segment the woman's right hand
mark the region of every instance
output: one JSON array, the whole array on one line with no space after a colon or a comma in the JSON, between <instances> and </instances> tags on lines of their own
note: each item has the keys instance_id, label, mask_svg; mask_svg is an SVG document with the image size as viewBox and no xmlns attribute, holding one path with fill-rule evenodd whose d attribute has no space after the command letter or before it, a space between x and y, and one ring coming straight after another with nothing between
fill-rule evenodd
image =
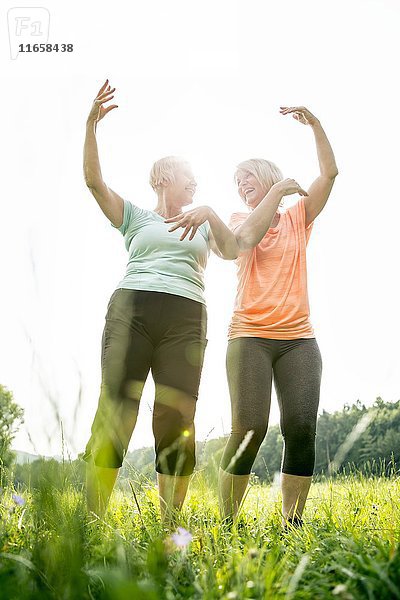
<instances>
[{"instance_id":1,"label":"woman's right hand","mask_svg":"<svg viewBox=\"0 0 400 600\"><path fill-rule=\"evenodd\" d=\"M115 87L111 89L111 87L108 83L108 78L100 89L94 101L90 112L87 121L89 122L96 123L101 120L104 116L114 108L118 108L118 105L112 105L106 108L102 107L104 103L112 99L114 96L112 95L116 88Z\"/></svg>"},{"instance_id":2,"label":"woman's right hand","mask_svg":"<svg viewBox=\"0 0 400 600\"><path fill-rule=\"evenodd\" d=\"M290 195L298 193L302 196L308 196L308 194L305 190L301 188L299 184L293 179L289 178L275 183L272 187L277 189L283 196Z\"/></svg>"}]
</instances>

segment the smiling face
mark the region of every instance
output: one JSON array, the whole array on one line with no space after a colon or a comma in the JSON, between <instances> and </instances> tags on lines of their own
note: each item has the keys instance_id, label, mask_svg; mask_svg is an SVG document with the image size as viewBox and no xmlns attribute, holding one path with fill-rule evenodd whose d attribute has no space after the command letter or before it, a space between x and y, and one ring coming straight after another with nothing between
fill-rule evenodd
<instances>
[{"instance_id":1,"label":"smiling face","mask_svg":"<svg viewBox=\"0 0 400 600\"><path fill-rule=\"evenodd\" d=\"M259 204L266 194L265 189L254 175L248 171L240 168L236 173L235 177L238 188L239 195L250 208L255 208Z\"/></svg>"},{"instance_id":2,"label":"smiling face","mask_svg":"<svg viewBox=\"0 0 400 600\"><path fill-rule=\"evenodd\" d=\"M181 207L186 206L192 203L197 184L194 177L193 173L189 164L183 162L174 167L174 180L165 187L165 197L173 205Z\"/></svg>"},{"instance_id":3,"label":"smiling face","mask_svg":"<svg viewBox=\"0 0 400 600\"><path fill-rule=\"evenodd\" d=\"M238 190L239 194L249 208L254 209L264 198L274 184L283 179L282 171L272 162L268 160L255 158L246 160L237 165L235 179L238 186Z\"/></svg>"}]
</instances>

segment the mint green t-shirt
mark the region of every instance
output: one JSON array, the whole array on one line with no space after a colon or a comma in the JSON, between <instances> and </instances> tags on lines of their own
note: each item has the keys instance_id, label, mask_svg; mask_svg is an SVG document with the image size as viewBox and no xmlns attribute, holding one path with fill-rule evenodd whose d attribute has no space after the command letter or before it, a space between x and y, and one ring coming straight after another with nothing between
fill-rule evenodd
<instances>
[{"instance_id":1,"label":"mint green t-shirt","mask_svg":"<svg viewBox=\"0 0 400 600\"><path fill-rule=\"evenodd\" d=\"M182 242L179 239L184 229L180 228L172 232L167 231L175 224L171 223L164 223L164 218L153 211L140 208L128 201L124 201L123 223L118 229L124 236L126 249L130 252L125 276L119 283L117 288L162 292L186 297L205 304L204 291L204 273L210 249L208 239L209 225L207 221L199 227L193 239L189 242L188 235Z\"/></svg>"}]
</instances>

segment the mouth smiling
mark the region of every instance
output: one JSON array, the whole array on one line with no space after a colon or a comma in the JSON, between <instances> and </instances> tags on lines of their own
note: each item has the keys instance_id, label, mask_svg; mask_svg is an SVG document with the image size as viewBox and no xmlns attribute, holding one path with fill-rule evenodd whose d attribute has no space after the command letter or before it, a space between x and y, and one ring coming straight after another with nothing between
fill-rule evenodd
<instances>
[{"instance_id":1,"label":"mouth smiling","mask_svg":"<svg viewBox=\"0 0 400 600\"><path fill-rule=\"evenodd\" d=\"M246 199L248 195L255 191L255 188L246 188L243 192L243 193L245 197Z\"/></svg>"}]
</instances>

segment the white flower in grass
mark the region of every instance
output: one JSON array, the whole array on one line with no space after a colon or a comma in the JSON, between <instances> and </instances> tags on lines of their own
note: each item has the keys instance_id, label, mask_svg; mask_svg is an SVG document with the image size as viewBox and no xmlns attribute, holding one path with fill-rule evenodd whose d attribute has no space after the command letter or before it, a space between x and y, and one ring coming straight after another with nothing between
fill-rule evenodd
<instances>
[{"instance_id":1,"label":"white flower in grass","mask_svg":"<svg viewBox=\"0 0 400 600\"><path fill-rule=\"evenodd\" d=\"M26 502L24 498L21 496L17 494L12 494L12 498L15 503L16 504L20 506L24 506Z\"/></svg>"},{"instance_id":2,"label":"white flower in grass","mask_svg":"<svg viewBox=\"0 0 400 600\"><path fill-rule=\"evenodd\" d=\"M192 534L188 531L182 527L178 527L177 532L171 535L171 539L176 546L177 547L182 549L187 547L192 540L193 538Z\"/></svg>"},{"instance_id":3,"label":"white flower in grass","mask_svg":"<svg viewBox=\"0 0 400 600\"><path fill-rule=\"evenodd\" d=\"M335 595L339 595L345 593L343 592L347 592L347 586L344 584L339 584L332 590L332 594Z\"/></svg>"}]
</instances>

